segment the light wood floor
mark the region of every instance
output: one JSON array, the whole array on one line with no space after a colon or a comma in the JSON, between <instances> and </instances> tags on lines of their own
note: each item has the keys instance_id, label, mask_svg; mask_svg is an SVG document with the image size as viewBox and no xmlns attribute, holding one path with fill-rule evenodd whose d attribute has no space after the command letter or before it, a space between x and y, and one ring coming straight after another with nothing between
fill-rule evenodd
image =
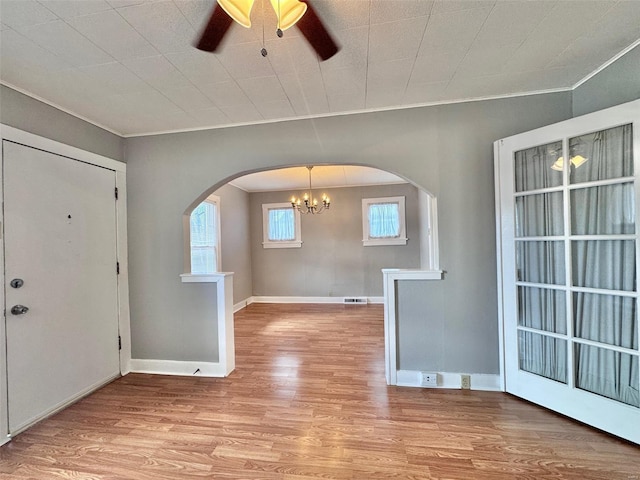
<instances>
[{"instance_id":1,"label":"light wood floor","mask_svg":"<svg viewBox=\"0 0 640 480\"><path fill-rule=\"evenodd\" d=\"M236 315L237 369L226 379L154 376L130 374L16 437L11 443L0 448L0 479L123 479L150 480L198 478L292 480L329 479L575 479L640 480L640 448L503 393L387 387L384 382L382 306L292 305L253 304Z\"/></svg>"}]
</instances>

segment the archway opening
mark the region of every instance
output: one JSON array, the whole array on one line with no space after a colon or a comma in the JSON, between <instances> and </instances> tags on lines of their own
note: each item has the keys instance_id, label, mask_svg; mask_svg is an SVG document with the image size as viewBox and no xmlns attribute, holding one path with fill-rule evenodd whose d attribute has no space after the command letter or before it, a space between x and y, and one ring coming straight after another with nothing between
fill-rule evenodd
<instances>
[{"instance_id":1,"label":"archway opening","mask_svg":"<svg viewBox=\"0 0 640 480\"><path fill-rule=\"evenodd\" d=\"M184 215L184 273L207 273L192 268L195 250L201 249L201 237L192 239L194 210L201 212L203 203L215 204L219 218L211 223L221 228L220 241L213 247L220 258L215 271L234 271L234 305L253 297L312 297L373 299L379 301L382 295L381 268L438 269L437 206L433 195L405 179L394 174L374 168L355 165L323 165L314 167L312 174L312 195L319 198L325 193L331 197L331 208L320 215L294 215L290 203L291 197L300 197L309 191L308 170L303 166L282 168L236 175L211 187L190 204ZM405 240L402 244L382 241L366 242L369 217L377 211L393 211L395 220L400 212L395 206L401 199L403 203L401 223L407 228L401 235ZM269 208L281 208L289 219L297 218L300 240L285 246L282 241L268 246Z\"/></svg>"}]
</instances>

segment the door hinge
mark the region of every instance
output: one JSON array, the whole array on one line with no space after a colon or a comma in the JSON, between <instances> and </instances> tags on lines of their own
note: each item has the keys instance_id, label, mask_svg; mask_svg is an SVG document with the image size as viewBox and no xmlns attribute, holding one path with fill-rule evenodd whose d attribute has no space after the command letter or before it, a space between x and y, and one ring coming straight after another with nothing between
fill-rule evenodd
<instances>
[{"instance_id":1,"label":"door hinge","mask_svg":"<svg viewBox=\"0 0 640 480\"><path fill-rule=\"evenodd\" d=\"M120 351L122 349L122 345L121 336L118 336L118 345Z\"/></svg>"},{"instance_id":2,"label":"door hinge","mask_svg":"<svg viewBox=\"0 0 640 480\"><path fill-rule=\"evenodd\" d=\"M117 275L121 274L120 273L120 266L119 262L117 262L116 269Z\"/></svg>"},{"instance_id":3,"label":"door hinge","mask_svg":"<svg viewBox=\"0 0 640 480\"><path fill-rule=\"evenodd\" d=\"M117 201L118 197L118 187L115 187L115 198Z\"/></svg>"}]
</instances>

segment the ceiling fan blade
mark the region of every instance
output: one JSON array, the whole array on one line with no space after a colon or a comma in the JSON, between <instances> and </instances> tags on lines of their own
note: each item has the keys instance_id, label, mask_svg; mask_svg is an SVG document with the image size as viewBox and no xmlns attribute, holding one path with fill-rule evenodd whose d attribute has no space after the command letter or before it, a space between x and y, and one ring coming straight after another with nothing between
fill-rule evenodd
<instances>
[{"instance_id":1,"label":"ceiling fan blade","mask_svg":"<svg viewBox=\"0 0 640 480\"><path fill-rule=\"evenodd\" d=\"M216 4L213 10L210 18L199 40L195 46L198 49L209 52L212 52L216 50L233 21L231 17L218 5Z\"/></svg>"},{"instance_id":2,"label":"ceiling fan blade","mask_svg":"<svg viewBox=\"0 0 640 480\"><path fill-rule=\"evenodd\" d=\"M296 24L305 38L318 54L322 61L329 59L338 52L340 48L331 36L318 16L309 1L304 1L307 5L307 11Z\"/></svg>"}]
</instances>

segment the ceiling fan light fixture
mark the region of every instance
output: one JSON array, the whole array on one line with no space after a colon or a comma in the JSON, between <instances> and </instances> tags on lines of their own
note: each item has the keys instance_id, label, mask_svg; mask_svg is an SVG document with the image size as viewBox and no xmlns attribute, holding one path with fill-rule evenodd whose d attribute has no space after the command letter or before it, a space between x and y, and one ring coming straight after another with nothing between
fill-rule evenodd
<instances>
[{"instance_id":1,"label":"ceiling fan light fixture","mask_svg":"<svg viewBox=\"0 0 640 480\"><path fill-rule=\"evenodd\" d=\"M279 29L284 31L293 26L300 20L307 10L307 6L306 3L296 0L270 0L273 8L278 18L278 25Z\"/></svg>"},{"instance_id":2,"label":"ceiling fan light fixture","mask_svg":"<svg viewBox=\"0 0 640 480\"><path fill-rule=\"evenodd\" d=\"M570 164L577 168L584 164L588 159L578 154L570 158ZM564 158L561 156L556 160L550 168L556 171L562 171L564 167Z\"/></svg>"},{"instance_id":3,"label":"ceiling fan light fixture","mask_svg":"<svg viewBox=\"0 0 640 480\"><path fill-rule=\"evenodd\" d=\"M553 170L558 171L562 171L564 167L564 161L563 157L559 157L551 166L550 168Z\"/></svg>"},{"instance_id":4,"label":"ceiling fan light fixture","mask_svg":"<svg viewBox=\"0 0 640 480\"><path fill-rule=\"evenodd\" d=\"M251 21L250 17L252 8L255 0L217 0L217 2L224 11L234 20L239 24L246 28L251 28Z\"/></svg>"},{"instance_id":5,"label":"ceiling fan light fixture","mask_svg":"<svg viewBox=\"0 0 640 480\"><path fill-rule=\"evenodd\" d=\"M298 27L302 35L319 57L319 61L324 61L332 57L339 51L340 47L327 30L324 24L315 11L310 0L270 0L276 13L278 24L277 32L278 37L282 37L282 30L289 28L294 25ZM205 26L194 46L200 50L213 53L219 49L224 38L234 21L246 28L251 28L251 11L255 0L218 0ZM261 52L264 57L266 52L263 47ZM263 26L263 45L264 43L264 21Z\"/></svg>"},{"instance_id":6,"label":"ceiling fan light fixture","mask_svg":"<svg viewBox=\"0 0 640 480\"><path fill-rule=\"evenodd\" d=\"M572 157L571 158L571 163L577 168L579 167L587 161L588 159L578 154Z\"/></svg>"}]
</instances>

